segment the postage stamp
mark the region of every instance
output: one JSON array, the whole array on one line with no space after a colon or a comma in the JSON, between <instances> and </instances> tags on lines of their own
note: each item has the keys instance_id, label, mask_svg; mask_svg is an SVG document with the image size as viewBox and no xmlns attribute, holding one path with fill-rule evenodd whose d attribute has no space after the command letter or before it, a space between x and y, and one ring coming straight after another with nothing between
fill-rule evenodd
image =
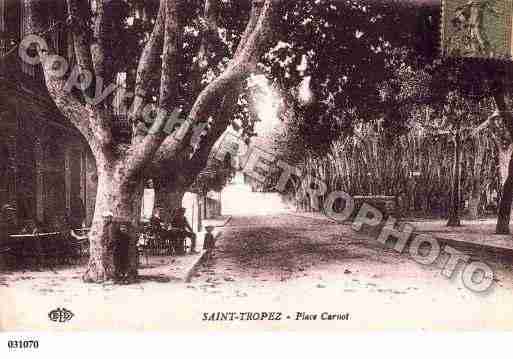
<instances>
[{"instance_id":1,"label":"postage stamp","mask_svg":"<svg viewBox=\"0 0 513 359\"><path fill-rule=\"evenodd\" d=\"M513 4L511 0L443 0L442 15L442 51L445 56L454 57L465 57L498 60L507 60L512 58L512 24Z\"/></svg>"}]
</instances>

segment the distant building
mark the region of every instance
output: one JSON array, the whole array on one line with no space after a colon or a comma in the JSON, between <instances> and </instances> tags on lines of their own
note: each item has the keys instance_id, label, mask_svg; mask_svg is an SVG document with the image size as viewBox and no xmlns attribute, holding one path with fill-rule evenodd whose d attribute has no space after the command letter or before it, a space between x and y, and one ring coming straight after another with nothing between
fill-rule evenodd
<instances>
[{"instance_id":1,"label":"distant building","mask_svg":"<svg viewBox=\"0 0 513 359\"><path fill-rule=\"evenodd\" d=\"M25 64L19 59L17 49L9 53L27 33L22 0L0 0L0 207L8 204L16 209L17 226L21 227L27 220L38 220L44 222L49 226L56 226L62 223L63 216L68 213L76 217L84 217L86 223L90 223L93 217L97 183L95 163L88 146L81 135L59 112L48 95L44 85L41 67ZM69 36L62 28L50 34L47 41L51 41L59 54L67 57L72 65L73 59ZM62 19L65 13L65 1L55 0L47 3L48 10Z\"/></svg>"}]
</instances>

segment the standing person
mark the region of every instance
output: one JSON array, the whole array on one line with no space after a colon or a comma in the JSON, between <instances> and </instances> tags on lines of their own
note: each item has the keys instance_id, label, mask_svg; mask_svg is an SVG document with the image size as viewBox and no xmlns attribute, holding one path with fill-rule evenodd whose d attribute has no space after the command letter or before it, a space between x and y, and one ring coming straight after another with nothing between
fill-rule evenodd
<instances>
[{"instance_id":1,"label":"standing person","mask_svg":"<svg viewBox=\"0 0 513 359\"><path fill-rule=\"evenodd\" d=\"M129 244L130 240L129 225L128 223L115 223L113 230L114 236L114 259L115 275L117 280L125 283L128 281L129 259Z\"/></svg>"},{"instance_id":2,"label":"standing person","mask_svg":"<svg viewBox=\"0 0 513 359\"><path fill-rule=\"evenodd\" d=\"M220 234L219 232L215 237L213 234L214 226L206 226L205 229L207 233L205 234L204 241L203 249L207 251L207 257L211 259L214 255L215 245L215 243Z\"/></svg>"},{"instance_id":3,"label":"standing person","mask_svg":"<svg viewBox=\"0 0 513 359\"><path fill-rule=\"evenodd\" d=\"M187 220L185 216L186 210L184 207L179 207L181 208L176 209L173 215L171 223L172 227L176 228L180 232L179 234L187 238L187 237L191 239L191 253L197 253L196 248L196 235Z\"/></svg>"}]
</instances>

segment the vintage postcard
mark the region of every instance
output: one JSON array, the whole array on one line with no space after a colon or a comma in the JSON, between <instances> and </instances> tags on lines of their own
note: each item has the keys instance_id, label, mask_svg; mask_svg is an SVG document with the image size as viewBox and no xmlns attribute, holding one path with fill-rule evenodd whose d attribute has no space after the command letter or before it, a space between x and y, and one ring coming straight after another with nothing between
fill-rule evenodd
<instances>
[{"instance_id":1,"label":"vintage postcard","mask_svg":"<svg viewBox=\"0 0 513 359\"><path fill-rule=\"evenodd\" d=\"M156 331L163 332L329 331L337 333L354 330L513 330L513 246L511 216L513 197L512 0L84 0L0 0L0 332ZM38 340L20 337L8 341L9 350L38 349Z\"/></svg>"}]
</instances>

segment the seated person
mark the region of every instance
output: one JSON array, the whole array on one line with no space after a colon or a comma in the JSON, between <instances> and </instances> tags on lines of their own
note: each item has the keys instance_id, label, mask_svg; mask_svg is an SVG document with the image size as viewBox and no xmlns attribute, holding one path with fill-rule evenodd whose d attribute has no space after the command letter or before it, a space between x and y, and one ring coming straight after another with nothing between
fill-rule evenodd
<instances>
[{"instance_id":1,"label":"seated person","mask_svg":"<svg viewBox=\"0 0 513 359\"><path fill-rule=\"evenodd\" d=\"M155 209L152 216L150 220L150 223L152 230L155 234L159 234L162 230L163 224L161 218L161 209L159 208L155 208Z\"/></svg>"},{"instance_id":2,"label":"seated person","mask_svg":"<svg viewBox=\"0 0 513 359\"><path fill-rule=\"evenodd\" d=\"M161 218L161 208L157 207L158 208L155 208L152 216L149 223L150 225L149 229L152 236L152 240L159 240L163 233L163 230L164 224Z\"/></svg>"},{"instance_id":3,"label":"seated person","mask_svg":"<svg viewBox=\"0 0 513 359\"><path fill-rule=\"evenodd\" d=\"M191 238L191 253L197 253L196 248L196 235L185 217L186 209L182 207L177 209L176 209L174 213L172 218L171 225L175 231L178 231L178 234L186 238Z\"/></svg>"}]
</instances>

